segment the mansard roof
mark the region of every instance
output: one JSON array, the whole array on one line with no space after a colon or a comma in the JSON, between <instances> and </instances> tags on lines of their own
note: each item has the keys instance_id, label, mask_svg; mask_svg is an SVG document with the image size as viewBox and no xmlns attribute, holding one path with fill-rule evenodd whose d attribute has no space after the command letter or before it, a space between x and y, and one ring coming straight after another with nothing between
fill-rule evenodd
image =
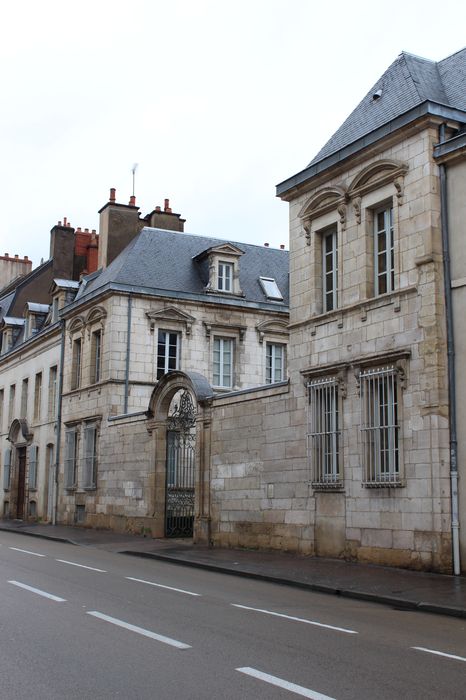
<instances>
[{"instance_id":1,"label":"mansard roof","mask_svg":"<svg viewBox=\"0 0 466 700\"><path fill-rule=\"evenodd\" d=\"M189 298L208 303L252 305L261 305L270 309L273 305L278 310L287 310L288 300L288 279L289 259L288 252L284 250L193 235L185 233L145 227L108 267L84 279L75 301L94 295L108 288L168 296L172 298ZM242 254L239 263L240 286L244 296L240 298L226 295L209 294L206 290L209 280L208 260L202 254L213 249L225 248ZM260 276L274 277L283 295L283 303L271 302L267 300L259 281Z\"/></svg>"},{"instance_id":2,"label":"mansard roof","mask_svg":"<svg viewBox=\"0 0 466 700\"><path fill-rule=\"evenodd\" d=\"M405 52L401 53L373 86L358 105L302 172L287 180L277 186L277 195L285 194L288 190L337 162L355 153L371 143L427 113L436 114L445 118L453 118L466 124L466 48L465 48L437 63Z\"/></svg>"}]
</instances>

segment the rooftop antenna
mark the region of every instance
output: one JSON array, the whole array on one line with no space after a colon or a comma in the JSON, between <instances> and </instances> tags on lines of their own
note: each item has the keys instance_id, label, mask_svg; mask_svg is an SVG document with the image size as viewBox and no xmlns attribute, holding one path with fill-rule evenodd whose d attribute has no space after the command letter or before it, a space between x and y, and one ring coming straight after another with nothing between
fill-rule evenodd
<instances>
[{"instance_id":1,"label":"rooftop antenna","mask_svg":"<svg viewBox=\"0 0 466 700\"><path fill-rule=\"evenodd\" d=\"M134 198L135 194L135 177L136 171L138 167L138 163L134 163L132 169L131 168L132 174L132 195Z\"/></svg>"}]
</instances>

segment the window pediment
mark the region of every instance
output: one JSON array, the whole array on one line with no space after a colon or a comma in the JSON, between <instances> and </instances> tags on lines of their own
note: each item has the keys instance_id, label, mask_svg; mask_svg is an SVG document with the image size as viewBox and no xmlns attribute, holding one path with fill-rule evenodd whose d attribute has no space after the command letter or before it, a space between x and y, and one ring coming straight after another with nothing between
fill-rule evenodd
<instances>
[{"instance_id":1,"label":"window pediment","mask_svg":"<svg viewBox=\"0 0 466 700\"><path fill-rule=\"evenodd\" d=\"M358 173L352 182L348 190L349 197L356 197L371 191L383 185L393 182L406 173L409 167L404 163L387 159L382 159L371 164Z\"/></svg>"},{"instance_id":2,"label":"window pediment","mask_svg":"<svg viewBox=\"0 0 466 700\"><path fill-rule=\"evenodd\" d=\"M275 320L270 321L264 321L256 325L256 330L259 336L259 342L262 343L266 335L279 335L288 337L288 326L285 321Z\"/></svg>"},{"instance_id":3,"label":"window pediment","mask_svg":"<svg viewBox=\"0 0 466 700\"><path fill-rule=\"evenodd\" d=\"M157 311L147 312L146 315L150 322L150 327L153 331L155 327L160 321L166 321L179 323L185 325L186 334L190 335L192 326L196 319L191 315L172 306L169 306Z\"/></svg>"},{"instance_id":4,"label":"window pediment","mask_svg":"<svg viewBox=\"0 0 466 700\"><path fill-rule=\"evenodd\" d=\"M214 255L217 256L229 256L238 257L244 254L244 251L238 247L230 243L226 243L215 246L209 248L204 251L198 255L194 258L199 260L205 257Z\"/></svg>"},{"instance_id":5,"label":"window pediment","mask_svg":"<svg viewBox=\"0 0 466 700\"><path fill-rule=\"evenodd\" d=\"M311 198L307 201L298 214L299 219L311 220L331 211L347 201L347 192L343 187L337 186L332 187L324 187L313 194Z\"/></svg>"},{"instance_id":6,"label":"window pediment","mask_svg":"<svg viewBox=\"0 0 466 700\"><path fill-rule=\"evenodd\" d=\"M85 323L84 319L80 316L77 317L73 319L72 319L70 323L69 322L68 330L70 334L71 334L83 331L85 324Z\"/></svg>"},{"instance_id":7,"label":"window pediment","mask_svg":"<svg viewBox=\"0 0 466 700\"><path fill-rule=\"evenodd\" d=\"M101 305L90 310L86 317L85 322L86 324L90 324L105 320L107 314L106 310Z\"/></svg>"}]
</instances>

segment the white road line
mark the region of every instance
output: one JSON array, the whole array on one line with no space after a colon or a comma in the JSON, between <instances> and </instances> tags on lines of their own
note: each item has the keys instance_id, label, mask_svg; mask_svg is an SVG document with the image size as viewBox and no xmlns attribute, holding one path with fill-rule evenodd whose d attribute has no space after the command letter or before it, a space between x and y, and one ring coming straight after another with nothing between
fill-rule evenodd
<instances>
[{"instance_id":1,"label":"white road line","mask_svg":"<svg viewBox=\"0 0 466 700\"><path fill-rule=\"evenodd\" d=\"M186 649L191 648L191 646L174 639L161 635L155 633L151 631L128 623L96 611L87 611L87 614L97 618L141 635L180 649Z\"/></svg>"},{"instance_id":2,"label":"white road line","mask_svg":"<svg viewBox=\"0 0 466 700\"><path fill-rule=\"evenodd\" d=\"M28 585L14 580L10 580L7 582L18 587L29 591L56 602L66 602L66 599L56 596L47 592Z\"/></svg>"},{"instance_id":3,"label":"white road line","mask_svg":"<svg viewBox=\"0 0 466 700\"><path fill-rule=\"evenodd\" d=\"M36 556L41 557L45 557L46 555L19 548L13 547L10 546L9 549L20 552L25 553Z\"/></svg>"},{"instance_id":4,"label":"white road line","mask_svg":"<svg viewBox=\"0 0 466 700\"><path fill-rule=\"evenodd\" d=\"M106 571L101 569L89 566L84 565L66 560L56 559L57 562L63 563L81 568L103 573L106 573Z\"/></svg>"},{"instance_id":5,"label":"white road line","mask_svg":"<svg viewBox=\"0 0 466 700\"><path fill-rule=\"evenodd\" d=\"M132 577L124 577L127 579L133 581L138 582L157 587L170 590L181 593L193 596L200 596L200 594L182 589L177 588L153 582Z\"/></svg>"},{"instance_id":6,"label":"white road line","mask_svg":"<svg viewBox=\"0 0 466 700\"><path fill-rule=\"evenodd\" d=\"M260 671L250 667L243 667L235 669L240 672L284 689L304 697L314 700L335 700L329 696L320 693L296 684L287 681Z\"/></svg>"},{"instance_id":7,"label":"white road line","mask_svg":"<svg viewBox=\"0 0 466 700\"><path fill-rule=\"evenodd\" d=\"M262 613L290 620L308 624L319 627L341 632L349 634L358 634L358 632L353 630L348 629L334 626L309 620L308 619L300 618L262 609L258 609L238 604L231 604L232 606L243 609Z\"/></svg>"},{"instance_id":8,"label":"white road line","mask_svg":"<svg viewBox=\"0 0 466 700\"><path fill-rule=\"evenodd\" d=\"M450 654L443 652L426 648L420 647L412 647L412 649L413 649L444 657L465 662L466 662L466 658L456 655Z\"/></svg>"}]
</instances>

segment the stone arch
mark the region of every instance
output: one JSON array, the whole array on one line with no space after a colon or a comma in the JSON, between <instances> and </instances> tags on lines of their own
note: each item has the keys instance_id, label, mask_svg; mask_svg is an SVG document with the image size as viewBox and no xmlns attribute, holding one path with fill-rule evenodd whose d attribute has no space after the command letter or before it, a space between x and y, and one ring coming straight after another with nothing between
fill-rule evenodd
<instances>
[{"instance_id":1,"label":"stone arch","mask_svg":"<svg viewBox=\"0 0 466 700\"><path fill-rule=\"evenodd\" d=\"M152 461L151 483L154 524L153 532L155 537L164 537L166 532L166 522L165 518L167 481L167 457L169 418L170 407L174 398L178 392L187 391L191 397L195 410L194 428L195 432L194 475L194 518L193 537L195 542L209 542L209 496L208 492L210 460L210 416L209 401L214 395L211 385L203 375L193 372L173 371L164 375L153 390L149 403L147 429L152 437Z\"/></svg>"},{"instance_id":2,"label":"stone arch","mask_svg":"<svg viewBox=\"0 0 466 700\"><path fill-rule=\"evenodd\" d=\"M405 163L389 159L380 159L363 168L353 179L348 189L348 195L351 197L361 194L361 191L370 191L370 190L393 181L400 176L404 175L409 168Z\"/></svg>"},{"instance_id":3,"label":"stone arch","mask_svg":"<svg viewBox=\"0 0 466 700\"><path fill-rule=\"evenodd\" d=\"M32 442L33 434L30 430L27 420L23 418L14 419L11 424L8 433L7 440L14 445L18 443L28 443Z\"/></svg>"},{"instance_id":4,"label":"stone arch","mask_svg":"<svg viewBox=\"0 0 466 700\"><path fill-rule=\"evenodd\" d=\"M299 212L298 217L304 219L314 218L332 209L345 202L347 197L347 192L343 187L334 185L322 188L318 190L308 199Z\"/></svg>"},{"instance_id":5,"label":"stone arch","mask_svg":"<svg viewBox=\"0 0 466 700\"><path fill-rule=\"evenodd\" d=\"M7 439L11 443L10 472L10 488L9 511L10 516L20 520L28 519L28 472L29 468L28 451L33 438L33 434L30 430L26 419L21 418L17 418L12 421L9 429Z\"/></svg>"}]
</instances>

